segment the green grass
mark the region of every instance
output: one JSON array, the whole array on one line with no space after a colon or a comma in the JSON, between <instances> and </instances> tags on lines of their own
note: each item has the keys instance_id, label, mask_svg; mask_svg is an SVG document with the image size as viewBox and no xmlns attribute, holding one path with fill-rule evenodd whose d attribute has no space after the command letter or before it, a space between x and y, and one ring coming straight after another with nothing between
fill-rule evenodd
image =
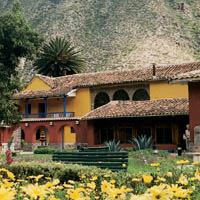
<instances>
[{"instance_id":1,"label":"green grass","mask_svg":"<svg viewBox=\"0 0 200 200\"><path fill-rule=\"evenodd\" d=\"M182 156L172 155L165 151L159 151L159 153L158 154L154 154L152 150L142 150L140 151L130 152L129 155L128 169L128 173L138 174L139 173L150 173L155 172L155 167L151 167L150 164L155 163L160 163L160 164L159 168L162 169L163 172L167 172L171 170L177 166L176 163L177 159L178 160L188 159L191 160L191 158L187 156L183 155Z\"/></svg>"},{"instance_id":2,"label":"green grass","mask_svg":"<svg viewBox=\"0 0 200 200\"><path fill-rule=\"evenodd\" d=\"M41 162L47 162L52 161L52 155L50 154L17 154L16 156L12 156L12 157L14 160L14 162L22 162L20 161L30 162L34 161ZM1 162L4 162L5 160L5 155L0 155Z\"/></svg>"}]
</instances>

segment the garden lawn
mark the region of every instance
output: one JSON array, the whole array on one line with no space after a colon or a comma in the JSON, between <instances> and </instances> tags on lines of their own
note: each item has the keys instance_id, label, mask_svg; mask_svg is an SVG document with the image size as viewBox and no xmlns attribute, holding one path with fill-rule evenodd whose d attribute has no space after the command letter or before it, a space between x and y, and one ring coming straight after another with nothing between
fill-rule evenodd
<instances>
[{"instance_id":1,"label":"garden lawn","mask_svg":"<svg viewBox=\"0 0 200 200\"><path fill-rule=\"evenodd\" d=\"M159 168L162 168L163 173L173 169L175 167L177 167L176 162L178 160L188 160L192 161L191 158L183 154L183 156L177 156L177 154L170 154L166 151L159 151L159 153L154 155L153 150L149 149L150 150L144 150L129 152L129 160L128 165L127 172L131 174L146 173L150 173L155 171L155 168L151 167L150 164L154 163L158 163L160 164ZM53 162L52 159L52 154L17 154L17 156L13 157L15 163L16 162L23 162L21 161L30 162L35 161L41 163L49 162ZM1 161L4 162L5 160L5 156L1 154Z\"/></svg>"},{"instance_id":2,"label":"garden lawn","mask_svg":"<svg viewBox=\"0 0 200 200\"><path fill-rule=\"evenodd\" d=\"M154 163L158 163L160 164L158 169L158 171L161 167L163 172L167 172L175 167L177 167L176 161L181 160L188 160L192 161L190 157L183 154L182 156L177 156L177 154L171 154L166 151L160 151L156 154L153 153L153 150L149 149L151 150L143 150L132 152L129 153L128 172L129 173L133 174L144 173L150 173L155 171L155 168L150 166L150 164Z\"/></svg>"}]
</instances>

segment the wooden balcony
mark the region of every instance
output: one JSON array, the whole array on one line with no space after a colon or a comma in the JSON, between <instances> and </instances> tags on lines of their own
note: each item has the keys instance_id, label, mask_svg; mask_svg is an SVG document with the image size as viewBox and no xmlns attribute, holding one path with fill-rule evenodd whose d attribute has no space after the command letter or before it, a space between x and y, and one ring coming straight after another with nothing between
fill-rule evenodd
<instances>
[{"instance_id":1,"label":"wooden balcony","mask_svg":"<svg viewBox=\"0 0 200 200\"><path fill-rule=\"evenodd\" d=\"M22 118L59 118L70 117L74 117L74 112L64 112L66 113L62 112L50 112L46 113L35 113L27 114L29 113L23 114L18 114L22 116Z\"/></svg>"}]
</instances>

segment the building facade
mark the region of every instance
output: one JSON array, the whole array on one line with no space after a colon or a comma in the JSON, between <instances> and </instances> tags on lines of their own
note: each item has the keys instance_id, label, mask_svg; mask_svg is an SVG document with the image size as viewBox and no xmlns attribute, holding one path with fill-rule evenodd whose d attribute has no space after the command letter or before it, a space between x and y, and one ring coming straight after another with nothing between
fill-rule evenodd
<instances>
[{"instance_id":1,"label":"building facade","mask_svg":"<svg viewBox=\"0 0 200 200\"><path fill-rule=\"evenodd\" d=\"M181 139L185 126L189 122L188 89L187 84L169 84L170 78L179 74L188 72L200 69L200 63L190 63L186 64L167 66L160 66L124 71L113 71L72 75L55 78L40 75L36 75L24 90L14 95L13 99L18 106L19 113L22 117L18 127L6 127L2 125L0 129L1 139L1 143L5 148L12 135L14 129L21 127L21 137L28 145L29 150L33 150L42 145L46 145L58 148L74 148L79 143L91 146L99 145L103 145L105 141L114 139L116 141L120 140L121 144L125 146L129 146L129 140L140 135L152 136L156 144L162 149L175 149Z\"/></svg>"}]
</instances>

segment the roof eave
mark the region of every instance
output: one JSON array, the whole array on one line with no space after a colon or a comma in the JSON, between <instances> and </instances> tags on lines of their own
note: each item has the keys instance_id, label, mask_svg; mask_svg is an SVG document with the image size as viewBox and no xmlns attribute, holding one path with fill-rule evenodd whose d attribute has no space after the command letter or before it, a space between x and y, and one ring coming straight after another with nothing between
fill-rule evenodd
<instances>
[{"instance_id":1,"label":"roof eave","mask_svg":"<svg viewBox=\"0 0 200 200\"><path fill-rule=\"evenodd\" d=\"M157 114L153 115L128 115L114 116L102 117L86 118L88 117L84 118L81 118L81 120L91 120L102 119L106 119L121 118L141 118L145 117L143 118L148 117L159 117L172 116L170 117L179 116L187 116L190 114L188 113L179 113L175 114L169 114L163 115L165 114L159 115L160 114L155 115Z\"/></svg>"},{"instance_id":2,"label":"roof eave","mask_svg":"<svg viewBox=\"0 0 200 200\"><path fill-rule=\"evenodd\" d=\"M196 82L200 81L200 77L196 78L191 78L177 79L169 81L169 84L182 84L190 82Z\"/></svg>"}]
</instances>

